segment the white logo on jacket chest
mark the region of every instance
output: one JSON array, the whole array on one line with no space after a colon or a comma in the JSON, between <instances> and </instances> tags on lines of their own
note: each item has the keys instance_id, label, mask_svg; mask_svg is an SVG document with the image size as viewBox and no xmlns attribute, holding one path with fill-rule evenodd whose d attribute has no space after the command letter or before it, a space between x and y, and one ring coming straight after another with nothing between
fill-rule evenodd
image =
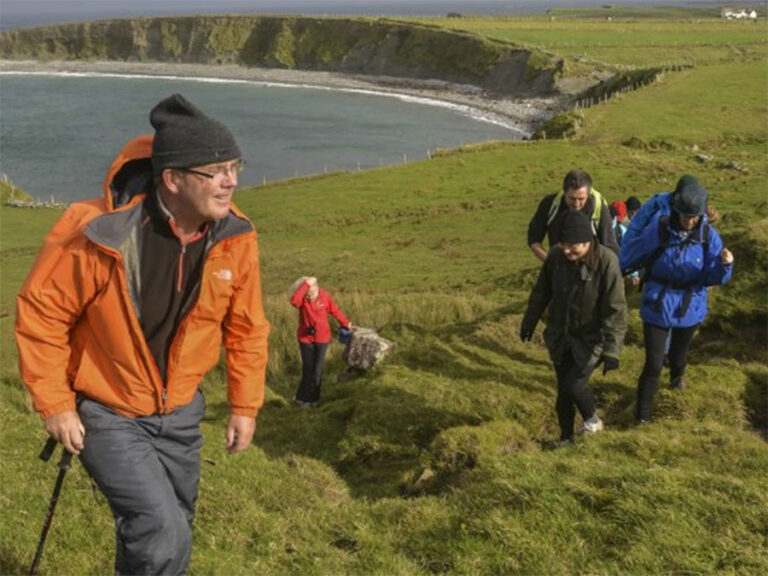
<instances>
[{"instance_id":1,"label":"white logo on jacket chest","mask_svg":"<svg viewBox=\"0 0 768 576\"><path fill-rule=\"evenodd\" d=\"M213 272L213 276L218 279L224 281L228 282L233 280L233 274L231 270L226 268L222 269L216 270Z\"/></svg>"}]
</instances>

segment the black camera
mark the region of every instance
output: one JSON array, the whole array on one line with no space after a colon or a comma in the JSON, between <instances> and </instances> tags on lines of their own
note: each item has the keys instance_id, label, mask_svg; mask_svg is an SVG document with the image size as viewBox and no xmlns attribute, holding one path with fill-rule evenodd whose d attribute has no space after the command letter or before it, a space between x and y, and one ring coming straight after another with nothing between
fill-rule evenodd
<instances>
[{"instance_id":1,"label":"black camera","mask_svg":"<svg viewBox=\"0 0 768 576\"><path fill-rule=\"evenodd\" d=\"M306 328L305 329L305 334L309 336L313 336L316 334L316 330L314 326L310 326Z\"/></svg>"}]
</instances>

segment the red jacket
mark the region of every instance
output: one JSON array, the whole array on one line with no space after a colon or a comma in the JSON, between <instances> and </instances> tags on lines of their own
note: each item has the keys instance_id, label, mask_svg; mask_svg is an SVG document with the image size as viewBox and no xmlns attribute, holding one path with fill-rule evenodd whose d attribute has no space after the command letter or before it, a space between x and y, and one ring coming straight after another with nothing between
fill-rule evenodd
<instances>
[{"instance_id":1,"label":"red jacket","mask_svg":"<svg viewBox=\"0 0 768 576\"><path fill-rule=\"evenodd\" d=\"M74 409L77 392L130 417L166 413L191 401L205 373L219 362L221 345L226 349L228 397L233 414L255 416L263 402L269 325L263 313L260 283L257 235L253 224L233 206L228 217L215 223L211 246L203 264L199 296L179 327L171 344L166 379L162 378L141 330L137 306L137 226L141 215L142 191L122 194L119 184L137 181L124 177L126 170L145 168L145 178L151 178L151 136L142 136L129 142L110 168L104 186L104 199L74 203L50 232L17 298L16 335L19 351L21 375L30 392L34 407L43 418Z\"/></svg>"},{"instance_id":2,"label":"red jacket","mask_svg":"<svg viewBox=\"0 0 768 576\"><path fill-rule=\"evenodd\" d=\"M349 327L349 321L340 310L328 292L319 287L318 298L311 302L304 298L309 288L309 284L305 281L291 297L291 304L299 310L299 324L297 335L299 342L324 344L331 342L332 334L328 319L328 313L332 314L342 326ZM308 333L306 329L314 327L314 335Z\"/></svg>"}]
</instances>

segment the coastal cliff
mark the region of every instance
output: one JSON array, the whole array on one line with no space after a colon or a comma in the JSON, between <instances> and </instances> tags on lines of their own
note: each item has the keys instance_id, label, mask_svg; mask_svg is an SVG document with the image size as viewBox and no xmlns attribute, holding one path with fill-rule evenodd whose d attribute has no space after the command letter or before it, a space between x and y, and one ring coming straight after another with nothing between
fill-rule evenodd
<instances>
[{"instance_id":1,"label":"coastal cliff","mask_svg":"<svg viewBox=\"0 0 768 576\"><path fill-rule=\"evenodd\" d=\"M107 20L9 31L0 35L0 57L11 60L110 60L117 61L209 64L234 64L238 66L322 71L423 80L436 80L473 86L491 94L508 97L526 97L558 95L557 81L562 74L563 62L543 52L506 43L488 40L471 34L384 19L356 19L265 16L189 16Z\"/></svg>"}]
</instances>

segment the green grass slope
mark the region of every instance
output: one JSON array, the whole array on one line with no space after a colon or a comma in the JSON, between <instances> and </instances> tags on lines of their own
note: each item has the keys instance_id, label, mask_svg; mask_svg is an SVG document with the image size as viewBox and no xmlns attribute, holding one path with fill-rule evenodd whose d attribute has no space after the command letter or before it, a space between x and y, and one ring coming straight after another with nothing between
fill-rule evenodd
<instances>
[{"instance_id":1,"label":"green grass slope","mask_svg":"<svg viewBox=\"0 0 768 576\"><path fill-rule=\"evenodd\" d=\"M767 277L768 223L764 60L758 66L745 59L666 74L659 83L581 112L582 129L572 140L501 143L446 152L419 163L242 190L236 200L259 227L266 308L272 327L267 399L251 450L231 458L225 454L223 435L227 412L223 366L204 380L208 409L202 428L206 439L191 574L649 574L653 573L760 574L768 563L768 445ZM709 189L721 216L717 226L737 259L733 283L712 290L711 314L693 343L688 388L680 393L666 387L664 373L652 423L635 428L630 409L643 360L636 294L631 293L630 325L620 371L591 379L608 430L561 450L549 448L557 433L554 377L539 332L532 343L522 344L515 335L538 267L525 244L527 222L541 196L557 188L565 172L575 166L590 171L598 188L611 200L669 190L682 173L695 173ZM0 516L0 573L24 573L32 559L56 469L35 457L46 438L20 384L12 335L13 300L45 233L61 212L1 208L0 213L0 379ZM300 374L294 315L285 292L296 276L315 273L356 325L378 327L397 347L385 364L359 379L339 383L341 347L335 343L328 358L322 405L309 411L290 404ZM68 475L40 573L100 574L110 572L114 545L111 516L103 498L94 494L79 464Z\"/></svg>"},{"instance_id":2,"label":"green grass slope","mask_svg":"<svg viewBox=\"0 0 768 576\"><path fill-rule=\"evenodd\" d=\"M459 31L468 31L490 38L538 48L563 57L572 57L578 60L630 66L654 66L672 63L706 64L763 58L768 41L768 23L764 16L756 21L727 21L706 13L685 10L686 16L668 17L670 10L636 8L629 11L616 7L619 14L608 21L606 11L597 10L580 12L576 18L572 12L553 11L551 16L512 18L473 17L456 19L450 18L436 18L428 20L431 24Z\"/></svg>"}]
</instances>

